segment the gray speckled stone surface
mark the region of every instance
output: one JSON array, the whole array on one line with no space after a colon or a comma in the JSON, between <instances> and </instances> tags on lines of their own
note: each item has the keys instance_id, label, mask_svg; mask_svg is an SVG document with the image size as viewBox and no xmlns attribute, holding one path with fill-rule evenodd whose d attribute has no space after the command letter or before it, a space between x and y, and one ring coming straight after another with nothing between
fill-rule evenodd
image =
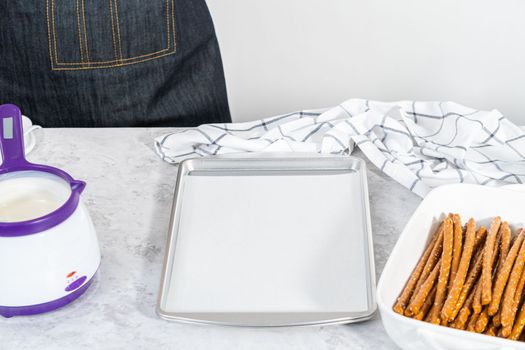
<instances>
[{"instance_id":1,"label":"gray speckled stone surface","mask_svg":"<svg viewBox=\"0 0 525 350\"><path fill-rule=\"evenodd\" d=\"M162 320L154 313L165 247L171 203L177 171L176 167L162 162L153 152L152 139L168 129L137 129L47 129L43 131L36 149L29 157L32 161L46 163L64 169L74 177L86 181L88 185L84 197L97 230L102 252L102 264L94 285L75 303L51 313L37 316L6 319L0 318L0 349L161 349L252 349L398 349L385 333L378 314L372 320L359 324L316 327L261 329L181 324ZM367 163L373 227L376 271L378 277L403 227L420 201L418 197L380 172L375 166ZM359 151L356 156L363 157Z\"/></svg>"}]
</instances>

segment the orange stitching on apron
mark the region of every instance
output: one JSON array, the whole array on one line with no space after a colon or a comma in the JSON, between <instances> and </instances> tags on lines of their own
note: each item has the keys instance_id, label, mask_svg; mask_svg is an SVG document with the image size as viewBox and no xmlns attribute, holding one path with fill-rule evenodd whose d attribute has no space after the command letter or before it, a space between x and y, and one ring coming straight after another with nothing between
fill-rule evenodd
<instances>
[{"instance_id":1,"label":"orange stitching on apron","mask_svg":"<svg viewBox=\"0 0 525 350\"><path fill-rule=\"evenodd\" d=\"M76 0L76 7L77 23L77 27L79 43L80 54L82 63L86 62L85 61L84 56L84 50L82 36L80 26L80 4L79 0Z\"/></svg>"},{"instance_id":2,"label":"orange stitching on apron","mask_svg":"<svg viewBox=\"0 0 525 350\"><path fill-rule=\"evenodd\" d=\"M114 0L109 0L109 4L111 21L111 26L113 39L113 43L114 55L115 60L118 59L116 48L116 39L114 27L114 22L112 6L112 1Z\"/></svg>"},{"instance_id":3,"label":"orange stitching on apron","mask_svg":"<svg viewBox=\"0 0 525 350\"><path fill-rule=\"evenodd\" d=\"M87 62L89 65L90 60L89 55L88 42L86 25L85 14L85 1L83 0L81 0L82 4L82 15L83 23L84 35L85 53Z\"/></svg>"},{"instance_id":4,"label":"orange stitching on apron","mask_svg":"<svg viewBox=\"0 0 525 350\"><path fill-rule=\"evenodd\" d=\"M56 68L53 70L84 70L97 68L98 69L119 67L137 63L144 62L152 60L166 56L173 54L175 52L170 52L165 54L164 54L134 62L130 63L123 63L112 65L101 66L93 67L84 67Z\"/></svg>"},{"instance_id":5,"label":"orange stitching on apron","mask_svg":"<svg viewBox=\"0 0 525 350\"><path fill-rule=\"evenodd\" d=\"M170 47L170 42L169 25L169 10L168 1L166 1L166 14L167 32L167 49L171 48Z\"/></svg>"},{"instance_id":6,"label":"orange stitching on apron","mask_svg":"<svg viewBox=\"0 0 525 350\"><path fill-rule=\"evenodd\" d=\"M118 44L120 56L120 60L122 60L122 50L120 34L120 25L118 11L118 7L117 0L115 0L114 6L115 5L116 20L118 39Z\"/></svg>"},{"instance_id":7,"label":"orange stitching on apron","mask_svg":"<svg viewBox=\"0 0 525 350\"><path fill-rule=\"evenodd\" d=\"M51 31L49 17L49 0L46 0L46 13L48 36L49 55L51 65L51 69L53 69L54 68L52 56L51 37Z\"/></svg>"},{"instance_id":8,"label":"orange stitching on apron","mask_svg":"<svg viewBox=\"0 0 525 350\"><path fill-rule=\"evenodd\" d=\"M127 58L122 58L122 54L114 60L108 61L101 61L89 62L90 67L83 67L86 62L59 62L57 54L56 33L54 21L55 21L54 10L54 0L51 0L51 22L49 19L48 9L46 12L47 20L52 23L50 27L53 34L54 50L52 50L51 42L49 46L51 51L54 51L55 61L57 65L69 65L71 66L76 65L81 67L60 67L54 66L51 53L50 51L50 57L53 70L79 70L103 68L110 68L124 66L126 65L139 63L163 57L172 54L176 53L176 38L175 25L174 4L174 0L171 1L171 25L173 33L173 50L169 51L170 47L150 53ZM168 40L170 40L171 33L170 32L170 24L169 17L167 17L167 30ZM169 7L169 0L166 0L167 8ZM50 41L51 39L48 31L48 40ZM48 5L48 0L46 0L46 5ZM150 57L148 56L158 55L154 57ZM109 0L111 6L112 0ZM113 25L112 30L114 31ZM162 53L167 51L167 53Z\"/></svg>"},{"instance_id":9,"label":"orange stitching on apron","mask_svg":"<svg viewBox=\"0 0 525 350\"><path fill-rule=\"evenodd\" d=\"M56 38L56 33L54 21L54 0L52 0L51 5L52 24L53 33L54 49L54 53L56 64L58 65L57 49Z\"/></svg>"},{"instance_id":10,"label":"orange stitching on apron","mask_svg":"<svg viewBox=\"0 0 525 350\"><path fill-rule=\"evenodd\" d=\"M171 0L172 19L172 23L173 39L174 53L176 50L176 36L175 23L174 18L175 20L174 9L174 0ZM169 29L168 31L168 38L169 36Z\"/></svg>"},{"instance_id":11,"label":"orange stitching on apron","mask_svg":"<svg viewBox=\"0 0 525 350\"><path fill-rule=\"evenodd\" d=\"M114 63L118 64L118 62L123 61L124 63L127 61L136 60L134 59L150 56L164 52L168 50L167 48L151 53L135 56L128 58L123 58L121 61L120 58L117 62L117 60L102 61L94 61L90 62L90 65L102 64L109 63ZM59 62L60 65L78 65L81 63L75 62ZM174 52L169 52L172 53Z\"/></svg>"}]
</instances>

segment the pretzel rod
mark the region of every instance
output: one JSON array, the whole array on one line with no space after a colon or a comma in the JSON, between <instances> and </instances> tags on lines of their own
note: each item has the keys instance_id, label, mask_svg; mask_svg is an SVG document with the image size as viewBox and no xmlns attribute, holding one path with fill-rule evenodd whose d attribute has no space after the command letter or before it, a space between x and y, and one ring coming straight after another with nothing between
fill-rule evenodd
<instances>
[{"instance_id":1,"label":"pretzel rod","mask_svg":"<svg viewBox=\"0 0 525 350\"><path fill-rule=\"evenodd\" d=\"M485 330L489 322L489 318L486 307L485 306L479 315L476 321L475 327L475 331L478 333L483 333Z\"/></svg>"},{"instance_id":2,"label":"pretzel rod","mask_svg":"<svg viewBox=\"0 0 525 350\"><path fill-rule=\"evenodd\" d=\"M428 313L429 309L433 306L433 302L435 297L436 290L436 286L434 286L425 301L418 314L416 314L413 318L417 320L423 320Z\"/></svg>"},{"instance_id":3,"label":"pretzel rod","mask_svg":"<svg viewBox=\"0 0 525 350\"><path fill-rule=\"evenodd\" d=\"M503 335L507 337L510 333L515 317L517 310L517 305L515 305L514 301L517 285L521 276L525 262L525 244L522 243L517 257L511 272L503 298L502 306L501 321L502 325L504 328ZM508 331L508 334L505 333Z\"/></svg>"},{"instance_id":4,"label":"pretzel rod","mask_svg":"<svg viewBox=\"0 0 525 350\"><path fill-rule=\"evenodd\" d=\"M461 257L459 267L447 298L441 313L443 319L450 321L454 320L451 317L460 295L468 270L473 251L476 233L476 222L472 218L468 222L466 232L465 245Z\"/></svg>"},{"instance_id":5,"label":"pretzel rod","mask_svg":"<svg viewBox=\"0 0 525 350\"><path fill-rule=\"evenodd\" d=\"M519 339L519 338L522 333L523 329L525 325L525 302L521 307L520 311L517 318L509 338L515 340Z\"/></svg>"},{"instance_id":6,"label":"pretzel rod","mask_svg":"<svg viewBox=\"0 0 525 350\"><path fill-rule=\"evenodd\" d=\"M484 334L492 336L496 336L497 331L497 327L492 324L490 324L487 328Z\"/></svg>"},{"instance_id":7,"label":"pretzel rod","mask_svg":"<svg viewBox=\"0 0 525 350\"><path fill-rule=\"evenodd\" d=\"M428 312L424 319L424 321L430 323L431 313L432 312ZM432 306L433 308L433 304L432 302Z\"/></svg>"},{"instance_id":8,"label":"pretzel rod","mask_svg":"<svg viewBox=\"0 0 525 350\"><path fill-rule=\"evenodd\" d=\"M499 274L499 270L500 271L509 252L510 247L511 243L512 234L508 222L504 221L500 227L501 235L500 255L499 257L498 268L496 274Z\"/></svg>"},{"instance_id":9,"label":"pretzel rod","mask_svg":"<svg viewBox=\"0 0 525 350\"><path fill-rule=\"evenodd\" d=\"M510 326L504 326L502 325L501 329L501 333L502 337L507 338L511 335L512 329L512 325Z\"/></svg>"},{"instance_id":10,"label":"pretzel rod","mask_svg":"<svg viewBox=\"0 0 525 350\"><path fill-rule=\"evenodd\" d=\"M480 245L479 244L483 243L487 235L487 231L485 227L481 225L476 234L475 246L476 248Z\"/></svg>"},{"instance_id":11,"label":"pretzel rod","mask_svg":"<svg viewBox=\"0 0 525 350\"><path fill-rule=\"evenodd\" d=\"M499 229L496 238L496 243L494 249L492 265L491 280L491 289L494 284L496 280L498 263L499 263L499 259L501 255L501 253L502 233Z\"/></svg>"},{"instance_id":12,"label":"pretzel rod","mask_svg":"<svg viewBox=\"0 0 525 350\"><path fill-rule=\"evenodd\" d=\"M473 312L474 314L478 314L481 312L482 308L481 300L482 292L482 282L480 279L480 284L478 288L476 289L475 294L473 300L472 309L473 307Z\"/></svg>"},{"instance_id":13,"label":"pretzel rod","mask_svg":"<svg viewBox=\"0 0 525 350\"><path fill-rule=\"evenodd\" d=\"M492 293L492 299L489 305L488 312L489 315L492 316L497 313L500 306L500 302L512 269L513 265L523 241L524 237L522 229L512 245L502 266L497 275L496 283L494 285Z\"/></svg>"},{"instance_id":14,"label":"pretzel rod","mask_svg":"<svg viewBox=\"0 0 525 350\"><path fill-rule=\"evenodd\" d=\"M500 327L501 325L501 310L497 310L499 311L492 317L492 322L496 327Z\"/></svg>"},{"instance_id":15,"label":"pretzel rod","mask_svg":"<svg viewBox=\"0 0 525 350\"><path fill-rule=\"evenodd\" d=\"M470 270L459 297L455 308L451 317L455 320L460 312L460 321L459 319L455 328L464 329L468 318L471 313L471 309L474 297L477 289L476 286L480 284L478 277L481 270L483 258L483 248L481 245L486 236L486 231L484 227L480 227L477 234L475 245L479 245L481 249L478 249L473 265ZM481 312L481 305L479 310L477 313Z\"/></svg>"},{"instance_id":16,"label":"pretzel rod","mask_svg":"<svg viewBox=\"0 0 525 350\"><path fill-rule=\"evenodd\" d=\"M443 234L444 236L443 227L443 223L440 227L436 243L431 252L427 262L413 292L408 305L410 305L414 300L423 283L428 279L428 277L435 267L437 262L441 256L443 244ZM414 316L411 310L406 308L404 314L407 316Z\"/></svg>"},{"instance_id":17,"label":"pretzel rod","mask_svg":"<svg viewBox=\"0 0 525 350\"><path fill-rule=\"evenodd\" d=\"M499 328L498 330L497 337L503 337L502 330L502 328Z\"/></svg>"},{"instance_id":18,"label":"pretzel rod","mask_svg":"<svg viewBox=\"0 0 525 350\"><path fill-rule=\"evenodd\" d=\"M443 239L443 250L441 260L440 272L439 274L434 305L431 316L431 322L435 324L441 324L440 314L446 295L447 290L446 290L449 280L452 259L454 238L453 226L453 222L450 217L445 219L443 227L444 234Z\"/></svg>"},{"instance_id":19,"label":"pretzel rod","mask_svg":"<svg viewBox=\"0 0 525 350\"><path fill-rule=\"evenodd\" d=\"M525 266L524 268L521 275L521 276L517 285L516 290L513 301L514 301L514 306L517 309L523 296L523 292L525 285Z\"/></svg>"},{"instance_id":20,"label":"pretzel rod","mask_svg":"<svg viewBox=\"0 0 525 350\"><path fill-rule=\"evenodd\" d=\"M494 278L496 280L499 275L502 268L504 264L505 260L508 255L511 244L513 244L516 237L512 238L512 234L509 226L506 221L502 223L500 228L501 234L501 240L500 251L497 268ZM493 314L492 320L492 324L497 330L501 325L501 308L500 307L494 316ZM501 332L501 328L499 331Z\"/></svg>"},{"instance_id":21,"label":"pretzel rod","mask_svg":"<svg viewBox=\"0 0 525 350\"><path fill-rule=\"evenodd\" d=\"M424 320L426 322L431 323L432 318L432 314L435 312L433 311L436 307L433 302L433 300L432 299L431 307L429 311L427 313Z\"/></svg>"},{"instance_id":22,"label":"pretzel rod","mask_svg":"<svg viewBox=\"0 0 525 350\"><path fill-rule=\"evenodd\" d=\"M476 289L478 289L480 284L479 280L477 281L476 281L469 295L460 311L455 320L458 329L465 329L468 320L470 315L472 314L471 310L472 306L473 298L475 294Z\"/></svg>"},{"instance_id":23,"label":"pretzel rod","mask_svg":"<svg viewBox=\"0 0 525 350\"><path fill-rule=\"evenodd\" d=\"M467 328L466 328L468 331L475 332L475 327L477 320L479 316L479 314L472 314L469 320L468 321Z\"/></svg>"},{"instance_id":24,"label":"pretzel rod","mask_svg":"<svg viewBox=\"0 0 525 350\"><path fill-rule=\"evenodd\" d=\"M483 258L483 248L477 252L473 266L471 268L465 281L459 297L451 317L455 319L458 313L467 299L467 296L471 295L470 300L468 307L470 308L472 304L474 293L470 293L473 289L477 283L479 275L481 271Z\"/></svg>"},{"instance_id":25,"label":"pretzel rod","mask_svg":"<svg viewBox=\"0 0 525 350\"><path fill-rule=\"evenodd\" d=\"M476 251L482 246L485 241L487 235L487 231L485 227L483 226L481 226L478 230L476 234L476 237L474 245L474 251Z\"/></svg>"},{"instance_id":26,"label":"pretzel rod","mask_svg":"<svg viewBox=\"0 0 525 350\"><path fill-rule=\"evenodd\" d=\"M398 298L393 308L396 313L403 314L409 301L415 290L415 287L426 265L436 243L439 238L441 230L443 224L442 223L438 229L435 232L431 241L425 250L423 255L416 266L413 272L405 286L401 294Z\"/></svg>"},{"instance_id":27,"label":"pretzel rod","mask_svg":"<svg viewBox=\"0 0 525 350\"><path fill-rule=\"evenodd\" d=\"M481 278L482 282L481 295L481 304L486 305L490 303L492 297L491 293L492 289L492 276L493 268L494 254L496 246L496 240L499 230L501 223L501 218L498 216L493 219L493 220L490 226L485 244L485 252L483 262L482 273Z\"/></svg>"},{"instance_id":28,"label":"pretzel rod","mask_svg":"<svg viewBox=\"0 0 525 350\"><path fill-rule=\"evenodd\" d=\"M441 262L441 258L434 268L431 273L418 291L413 301L409 304L408 309L414 315L418 313L428 295L429 294L437 279L440 268Z\"/></svg>"},{"instance_id":29,"label":"pretzel rod","mask_svg":"<svg viewBox=\"0 0 525 350\"><path fill-rule=\"evenodd\" d=\"M480 280L479 287L478 287L474 296L472 307L473 309L473 313L478 314L482 311L482 305L483 307L482 300L483 284L483 280L481 277ZM487 252L492 247L485 245L484 250L484 258L487 253ZM498 247L493 247L493 255L498 253ZM491 280L492 278L492 272L491 274ZM494 251L495 249L496 251L495 253ZM484 264L485 260L483 260Z\"/></svg>"},{"instance_id":30,"label":"pretzel rod","mask_svg":"<svg viewBox=\"0 0 525 350\"><path fill-rule=\"evenodd\" d=\"M454 322L454 328L464 330L466 327L467 322L471 313L469 308L462 308L458 314L458 315Z\"/></svg>"},{"instance_id":31,"label":"pretzel rod","mask_svg":"<svg viewBox=\"0 0 525 350\"><path fill-rule=\"evenodd\" d=\"M452 218L453 222L453 229L454 235L453 242L454 240L452 263L451 268L450 281L454 281L459 265L462 250L463 238L463 228L461 218L458 214L454 214Z\"/></svg>"},{"instance_id":32,"label":"pretzel rod","mask_svg":"<svg viewBox=\"0 0 525 350\"><path fill-rule=\"evenodd\" d=\"M415 287L417 291L420 287L426 280L435 266L440 257L442 252L444 231L443 230L443 222L440 227L436 241L436 243L431 251L429 258L426 265L424 267L423 271L419 280Z\"/></svg>"}]
</instances>

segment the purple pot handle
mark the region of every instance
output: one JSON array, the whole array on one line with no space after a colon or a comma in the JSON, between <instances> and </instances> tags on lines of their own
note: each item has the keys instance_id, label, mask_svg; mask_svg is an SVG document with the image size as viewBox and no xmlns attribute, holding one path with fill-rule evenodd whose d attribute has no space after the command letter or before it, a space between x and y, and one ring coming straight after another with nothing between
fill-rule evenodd
<instances>
[{"instance_id":1,"label":"purple pot handle","mask_svg":"<svg viewBox=\"0 0 525 350\"><path fill-rule=\"evenodd\" d=\"M21 111L16 105L10 104L0 105L0 150L2 154L3 162L0 166L0 171L26 164L28 163L25 158L22 119Z\"/></svg>"}]
</instances>

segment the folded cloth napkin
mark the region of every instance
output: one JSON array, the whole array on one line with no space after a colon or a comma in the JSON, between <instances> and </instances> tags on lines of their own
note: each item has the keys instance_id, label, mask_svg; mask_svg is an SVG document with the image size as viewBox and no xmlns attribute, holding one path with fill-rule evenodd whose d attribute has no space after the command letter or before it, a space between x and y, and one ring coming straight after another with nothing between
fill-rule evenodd
<instances>
[{"instance_id":1,"label":"folded cloth napkin","mask_svg":"<svg viewBox=\"0 0 525 350\"><path fill-rule=\"evenodd\" d=\"M194 129L187 129L158 137L155 141L155 147L159 156L167 162L176 163L188 158L239 152L314 152L349 155L356 144L367 158L382 171L421 197L434 187L450 183L470 183L495 186L504 184L523 183L525 179L525 133L496 110L488 111L477 110L452 102L427 102L405 101L388 103L358 99L351 99L335 107L322 111L303 111L246 123L202 125Z\"/></svg>"}]
</instances>

